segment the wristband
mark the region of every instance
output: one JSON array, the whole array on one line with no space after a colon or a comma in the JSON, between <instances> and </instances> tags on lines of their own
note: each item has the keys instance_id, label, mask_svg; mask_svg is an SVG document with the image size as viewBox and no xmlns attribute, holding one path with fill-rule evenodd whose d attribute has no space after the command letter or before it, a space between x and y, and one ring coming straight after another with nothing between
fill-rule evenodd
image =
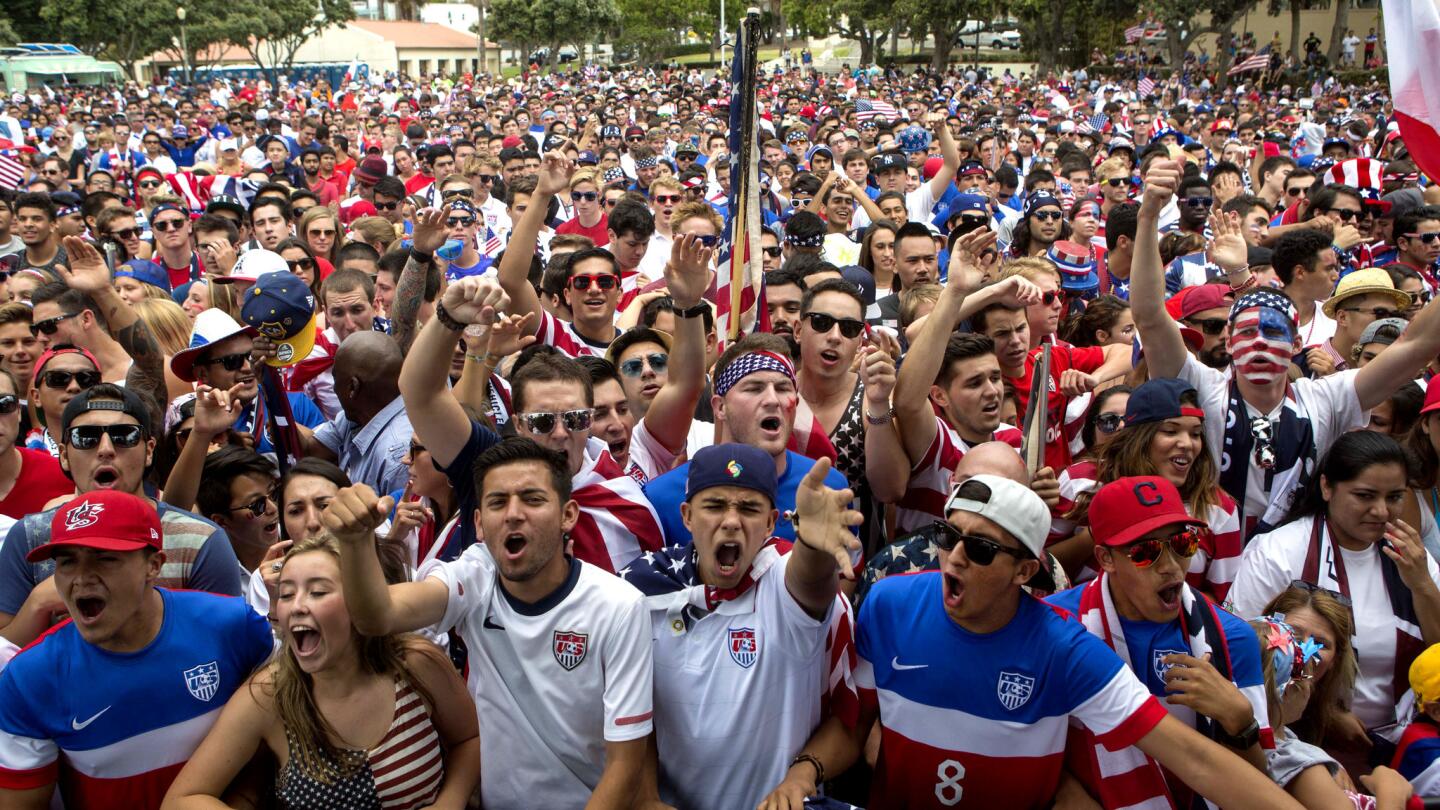
<instances>
[{"instance_id":1,"label":"wristband","mask_svg":"<svg viewBox=\"0 0 1440 810\"><path fill-rule=\"evenodd\" d=\"M864 412L864 416L867 423L874 426L882 426L892 422L896 414L895 408L891 407L884 415L877 417L870 414L867 408Z\"/></svg>"},{"instance_id":2,"label":"wristband","mask_svg":"<svg viewBox=\"0 0 1440 810\"><path fill-rule=\"evenodd\" d=\"M446 329L453 332L460 332L464 330L466 325L454 319L446 309L442 303L437 302L435 309L435 319Z\"/></svg>"},{"instance_id":3,"label":"wristband","mask_svg":"<svg viewBox=\"0 0 1440 810\"><path fill-rule=\"evenodd\" d=\"M703 300L695 305L684 309L674 309L673 313L675 317L683 319L691 319L704 316L702 315L709 311L709 305Z\"/></svg>"},{"instance_id":4,"label":"wristband","mask_svg":"<svg viewBox=\"0 0 1440 810\"><path fill-rule=\"evenodd\" d=\"M433 252L415 250L412 247L411 258L419 264L429 264L433 262L434 257Z\"/></svg>"},{"instance_id":5,"label":"wristband","mask_svg":"<svg viewBox=\"0 0 1440 810\"><path fill-rule=\"evenodd\" d=\"M802 753L794 758L790 764L790 768L802 762L810 764L815 769L816 773L815 785L818 787L824 782L825 771L823 765L815 755L807 753Z\"/></svg>"},{"instance_id":6,"label":"wristband","mask_svg":"<svg viewBox=\"0 0 1440 810\"><path fill-rule=\"evenodd\" d=\"M1257 720L1252 719L1249 725L1237 735L1230 735L1219 723L1215 723L1215 736L1217 741L1234 750L1241 751L1247 751L1260 741L1260 730Z\"/></svg>"}]
</instances>

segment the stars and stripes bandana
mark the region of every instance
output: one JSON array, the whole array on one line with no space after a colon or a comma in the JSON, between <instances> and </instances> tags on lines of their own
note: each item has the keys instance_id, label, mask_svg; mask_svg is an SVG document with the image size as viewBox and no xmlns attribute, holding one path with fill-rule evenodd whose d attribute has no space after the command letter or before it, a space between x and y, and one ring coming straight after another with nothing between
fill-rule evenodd
<instances>
[{"instance_id":1,"label":"stars and stripes bandana","mask_svg":"<svg viewBox=\"0 0 1440 810\"><path fill-rule=\"evenodd\" d=\"M762 371L774 371L782 373L794 383L795 375L792 363L780 355L767 351L756 351L741 356L731 363L714 381L714 394L722 397L742 379L750 374Z\"/></svg>"}]
</instances>

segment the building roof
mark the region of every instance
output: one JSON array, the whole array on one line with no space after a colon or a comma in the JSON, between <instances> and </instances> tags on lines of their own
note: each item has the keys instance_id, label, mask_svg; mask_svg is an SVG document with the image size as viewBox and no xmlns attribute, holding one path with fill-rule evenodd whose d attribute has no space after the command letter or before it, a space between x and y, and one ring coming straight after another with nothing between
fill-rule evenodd
<instances>
[{"instance_id":1,"label":"building roof","mask_svg":"<svg viewBox=\"0 0 1440 810\"><path fill-rule=\"evenodd\" d=\"M409 21L356 20L349 21L348 25L377 35L394 44L397 49L468 49L473 50L477 48L478 40L476 36L436 23Z\"/></svg>"}]
</instances>

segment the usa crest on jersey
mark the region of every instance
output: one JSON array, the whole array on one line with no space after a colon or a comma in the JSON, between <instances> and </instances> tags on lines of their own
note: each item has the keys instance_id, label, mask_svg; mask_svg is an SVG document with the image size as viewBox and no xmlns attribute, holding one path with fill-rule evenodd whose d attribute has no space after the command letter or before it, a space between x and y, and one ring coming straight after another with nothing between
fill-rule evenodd
<instances>
[{"instance_id":1,"label":"usa crest on jersey","mask_svg":"<svg viewBox=\"0 0 1440 810\"><path fill-rule=\"evenodd\" d=\"M1174 665L1166 665L1162 659L1170 655L1181 654L1188 654L1188 650L1156 649L1152 651L1152 664L1155 675L1158 680L1164 681L1166 672Z\"/></svg>"},{"instance_id":2,"label":"usa crest on jersey","mask_svg":"<svg viewBox=\"0 0 1440 810\"><path fill-rule=\"evenodd\" d=\"M188 691L199 700L207 702L213 699L218 689L220 678L217 662L213 661L183 671L183 675Z\"/></svg>"},{"instance_id":3,"label":"usa crest on jersey","mask_svg":"<svg viewBox=\"0 0 1440 810\"><path fill-rule=\"evenodd\" d=\"M1035 678L1018 673L1002 671L997 682L997 697L1001 703L1007 710L1014 711L1027 703L1033 693Z\"/></svg>"},{"instance_id":4,"label":"usa crest on jersey","mask_svg":"<svg viewBox=\"0 0 1440 810\"><path fill-rule=\"evenodd\" d=\"M588 643L588 634L559 631L553 633L553 653L558 663L567 671L573 670L585 659Z\"/></svg>"},{"instance_id":5,"label":"usa crest on jersey","mask_svg":"<svg viewBox=\"0 0 1440 810\"><path fill-rule=\"evenodd\" d=\"M728 633L728 650L731 658L742 668L750 668L758 658L759 650L758 636L753 628L729 628Z\"/></svg>"}]
</instances>

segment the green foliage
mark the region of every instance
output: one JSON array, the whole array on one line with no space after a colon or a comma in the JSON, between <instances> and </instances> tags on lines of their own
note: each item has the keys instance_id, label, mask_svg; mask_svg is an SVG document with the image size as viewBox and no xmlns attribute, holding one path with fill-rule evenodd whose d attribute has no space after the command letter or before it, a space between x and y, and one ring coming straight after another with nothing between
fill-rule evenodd
<instances>
[{"instance_id":1,"label":"green foliage","mask_svg":"<svg viewBox=\"0 0 1440 810\"><path fill-rule=\"evenodd\" d=\"M550 48L550 60L555 60L560 46L568 44L578 46L605 36L618 28L621 20L621 13L612 0L494 0L491 4L493 29L502 40L528 48L541 44Z\"/></svg>"},{"instance_id":2,"label":"green foliage","mask_svg":"<svg viewBox=\"0 0 1440 810\"><path fill-rule=\"evenodd\" d=\"M288 0L229 0L224 15L214 19L217 30L228 41L245 48L257 64L273 76L293 64L296 51L307 41L327 28L345 23L355 17L350 0L315 0L311 2Z\"/></svg>"},{"instance_id":3,"label":"green foliage","mask_svg":"<svg viewBox=\"0 0 1440 810\"><path fill-rule=\"evenodd\" d=\"M0 45L6 45L16 43L19 39L17 32L9 18L2 12L0 12Z\"/></svg>"}]
</instances>

